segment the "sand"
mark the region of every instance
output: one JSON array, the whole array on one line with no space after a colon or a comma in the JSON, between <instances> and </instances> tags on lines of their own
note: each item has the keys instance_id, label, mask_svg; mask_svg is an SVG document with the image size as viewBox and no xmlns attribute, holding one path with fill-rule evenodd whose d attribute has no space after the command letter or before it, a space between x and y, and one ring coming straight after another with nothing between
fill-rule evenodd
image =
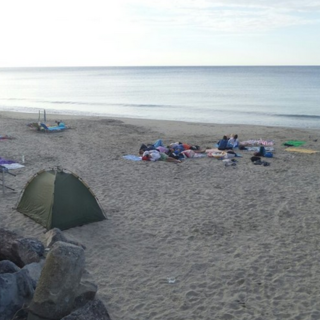
<instances>
[{"instance_id":1,"label":"sand","mask_svg":"<svg viewBox=\"0 0 320 320\"><path fill-rule=\"evenodd\" d=\"M135 320L238 319L320 319L320 215L319 172L320 154L301 154L286 151L282 143L288 140L304 140L306 148L320 151L320 133L316 130L302 130L290 128L205 124L150 120L70 117L60 116L71 129L61 133L44 134L33 131L25 125L37 119L37 115L2 112L0 118L0 135L9 134L17 139L0 141L0 156L21 163L22 154L25 158L25 168L12 170L16 177L6 176L7 185L17 190L0 193L0 225L26 236L37 237L43 241L45 229L16 211L14 207L24 185L33 174L42 169L59 165L80 175L94 191L108 216L107 220L63 231L65 235L86 245L86 267L99 287L98 296L105 304L113 320ZM123 159L123 155L136 154L141 143L148 143L160 138L166 143L181 141L211 148L222 134L238 133L240 141L258 138L275 140L274 158L267 160L271 166L252 165L250 158L254 152L242 151L236 166L225 167L222 161L208 158L187 160L180 164L161 162L136 162ZM57 119L49 114L48 119L53 121Z\"/></svg>"}]
</instances>

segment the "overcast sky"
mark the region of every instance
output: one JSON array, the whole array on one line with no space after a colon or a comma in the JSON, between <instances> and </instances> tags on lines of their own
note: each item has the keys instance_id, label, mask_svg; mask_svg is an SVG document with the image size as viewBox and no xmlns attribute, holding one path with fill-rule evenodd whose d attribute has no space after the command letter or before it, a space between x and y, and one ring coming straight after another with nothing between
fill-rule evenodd
<instances>
[{"instance_id":1,"label":"overcast sky","mask_svg":"<svg viewBox=\"0 0 320 320\"><path fill-rule=\"evenodd\" d=\"M151 66L200 65L320 65L320 0L140 0L0 0L0 67L65 66Z\"/></svg>"}]
</instances>

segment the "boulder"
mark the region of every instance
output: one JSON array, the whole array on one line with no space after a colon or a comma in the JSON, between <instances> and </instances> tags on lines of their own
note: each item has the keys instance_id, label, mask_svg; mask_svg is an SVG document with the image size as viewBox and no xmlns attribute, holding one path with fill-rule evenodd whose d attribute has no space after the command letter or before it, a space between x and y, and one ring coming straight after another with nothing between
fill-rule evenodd
<instances>
[{"instance_id":1,"label":"boulder","mask_svg":"<svg viewBox=\"0 0 320 320\"><path fill-rule=\"evenodd\" d=\"M78 289L76 293L76 296L74 304L74 308L76 309L84 305L95 298L98 288L98 286L94 283L90 281L85 280L84 282L82 279Z\"/></svg>"},{"instance_id":2,"label":"boulder","mask_svg":"<svg viewBox=\"0 0 320 320\"><path fill-rule=\"evenodd\" d=\"M45 233L46 241L46 246L50 248L52 247L54 243L58 241L74 244L74 245L82 247L84 249L86 249L86 247L78 242L66 238L62 232L59 228L54 228Z\"/></svg>"},{"instance_id":3,"label":"boulder","mask_svg":"<svg viewBox=\"0 0 320 320\"><path fill-rule=\"evenodd\" d=\"M39 257L43 257L45 248L42 242L35 238L19 238L19 242L22 243L26 244L26 246L30 248L35 252L37 253Z\"/></svg>"},{"instance_id":4,"label":"boulder","mask_svg":"<svg viewBox=\"0 0 320 320\"><path fill-rule=\"evenodd\" d=\"M35 284L33 280L29 277L27 270L22 270L15 273L10 273L0 274L0 320L5 320L12 319L13 315L20 309L22 308L23 304L30 302L34 293Z\"/></svg>"},{"instance_id":5,"label":"boulder","mask_svg":"<svg viewBox=\"0 0 320 320\"><path fill-rule=\"evenodd\" d=\"M3 260L1 261L0 262L0 274L9 273L14 273L19 271L21 269L12 262L8 260Z\"/></svg>"},{"instance_id":6,"label":"boulder","mask_svg":"<svg viewBox=\"0 0 320 320\"><path fill-rule=\"evenodd\" d=\"M96 299L96 300L91 301L86 304L82 307L76 310L67 316L64 317L60 320L110 320L110 317L107 310L104 305L100 300Z\"/></svg>"},{"instance_id":7,"label":"boulder","mask_svg":"<svg viewBox=\"0 0 320 320\"><path fill-rule=\"evenodd\" d=\"M25 307L22 308L16 312L14 316L11 320L27 320L28 316L27 308Z\"/></svg>"},{"instance_id":8,"label":"boulder","mask_svg":"<svg viewBox=\"0 0 320 320\"><path fill-rule=\"evenodd\" d=\"M58 241L53 246L46 257L46 261L44 266L35 292L32 300L29 306L29 314L28 319L42 318L49 319L60 319L68 314L73 310L74 302L84 268L84 251L81 247L67 243Z\"/></svg>"},{"instance_id":9,"label":"boulder","mask_svg":"<svg viewBox=\"0 0 320 320\"><path fill-rule=\"evenodd\" d=\"M11 256L10 260L14 262L20 267L22 267L28 264L35 262L39 262L44 251L44 247L43 245L39 240L31 238L19 238L12 242L11 251ZM42 246L43 250L38 248L41 248ZM40 253L41 255L38 254Z\"/></svg>"},{"instance_id":10,"label":"boulder","mask_svg":"<svg viewBox=\"0 0 320 320\"><path fill-rule=\"evenodd\" d=\"M4 229L0 228L0 260L9 260L13 262L18 266L22 268L25 265L34 262L39 262L44 252L44 247L42 243L38 240L33 238L23 238L19 236L15 233L11 231Z\"/></svg>"},{"instance_id":11,"label":"boulder","mask_svg":"<svg viewBox=\"0 0 320 320\"><path fill-rule=\"evenodd\" d=\"M12 244L17 238L18 240L18 235L15 233L11 231L1 228L0 229L0 260L12 260L10 259L11 255L11 250Z\"/></svg>"},{"instance_id":12,"label":"boulder","mask_svg":"<svg viewBox=\"0 0 320 320\"><path fill-rule=\"evenodd\" d=\"M38 282L43 268L45 263L45 261L43 258L40 262L36 263L32 263L27 265L23 267L23 270L25 270L28 272L29 276L36 284L36 286Z\"/></svg>"}]
</instances>

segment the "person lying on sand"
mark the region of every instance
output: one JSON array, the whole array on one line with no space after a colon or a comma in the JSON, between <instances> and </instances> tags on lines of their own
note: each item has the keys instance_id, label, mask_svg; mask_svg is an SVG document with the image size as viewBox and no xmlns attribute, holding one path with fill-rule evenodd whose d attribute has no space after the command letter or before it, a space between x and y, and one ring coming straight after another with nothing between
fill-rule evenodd
<instances>
[{"instance_id":1,"label":"person lying on sand","mask_svg":"<svg viewBox=\"0 0 320 320\"><path fill-rule=\"evenodd\" d=\"M139 150L139 154L142 155L145 151L154 150L160 147L164 147L161 139L158 139L154 144L146 143L148 144L143 144L141 145Z\"/></svg>"},{"instance_id":2,"label":"person lying on sand","mask_svg":"<svg viewBox=\"0 0 320 320\"><path fill-rule=\"evenodd\" d=\"M171 157L164 153L160 152L156 150L148 150L144 152L142 156L142 160L147 161L164 161L177 163L181 163L181 161L172 157Z\"/></svg>"},{"instance_id":3,"label":"person lying on sand","mask_svg":"<svg viewBox=\"0 0 320 320\"><path fill-rule=\"evenodd\" d=\"M176 143L171 143L167 148L170 150L166 153L171 157L172 157L176 159L183 159L187 157L193 157L194 153L205 153L205 150L201 150L199 146L195 145L191 145L184 143L178 142L174 142ZM193 152L188 152L191 151Z\"/></svg>"}]
</instances>

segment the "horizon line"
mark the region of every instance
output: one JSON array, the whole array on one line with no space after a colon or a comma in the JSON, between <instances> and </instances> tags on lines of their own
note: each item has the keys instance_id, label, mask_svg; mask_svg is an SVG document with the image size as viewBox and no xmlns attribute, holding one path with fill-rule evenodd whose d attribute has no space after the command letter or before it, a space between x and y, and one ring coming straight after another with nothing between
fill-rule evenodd
<instances>
[{"instance_id":1,"label":"horizon line","mask_svg":"<svg viewBox=\"0 0 320 320\"><path fill-rule=\"evenodd\" d=\"M5 67L0 65L0 69L21 69L26 68L24 69L45 68L181 68L212 67L320 67L320 64L300 64L294 65L290 64L286 65L265 65L260 65L121 65L113 66L107 65L103 66L103 65L98 66L92 65L93 66L88 65L78 66L13 66Z\"/></svg>"}]
</instances>

